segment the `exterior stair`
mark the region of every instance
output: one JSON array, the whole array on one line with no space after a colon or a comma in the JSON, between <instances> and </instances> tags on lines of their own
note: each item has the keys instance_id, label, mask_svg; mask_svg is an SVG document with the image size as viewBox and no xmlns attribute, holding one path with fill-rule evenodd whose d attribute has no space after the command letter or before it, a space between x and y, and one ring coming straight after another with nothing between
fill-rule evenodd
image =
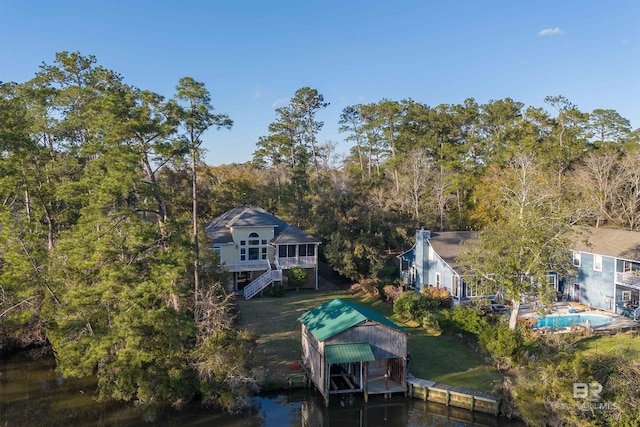
<instances>
[{"instance_id":1,"label":"exterior stair","mask_svg":"<svg viewBox=\"0 0 640 427\"><path fill-rule=\"evenodd\" d=\"M273 266L260 276L247 285L243 290L245 299L250 299L259 293L264 289L275 281L282 281L282 271L277 264Z\"/></svg>"}]
</instances>

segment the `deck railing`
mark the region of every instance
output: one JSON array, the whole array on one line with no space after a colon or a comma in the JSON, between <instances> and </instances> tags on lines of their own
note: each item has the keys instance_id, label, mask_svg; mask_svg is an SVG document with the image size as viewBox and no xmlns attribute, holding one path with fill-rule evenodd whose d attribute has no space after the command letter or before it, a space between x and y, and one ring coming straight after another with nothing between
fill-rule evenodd
<instances>
[{"instance_id":1,"label":"deck railing","mask_svg":"<svg viewBox=\"0 0 640 427\"><path fill-rule=\"evenodd\" d=\"M249 260L251 261L246 261L228 262L222 265L226 270L230 272L249 271L256 271L270 269L270 265L268 260Z\"/></svg>"},{"instance_id":2,"label":"deck railing","mask_svg":"<svg viewBox=\"0 0 640 427\"><path fill-rule=\"evenodd\" d=\"M640 275L638 275L638 272L629 272L625 273L621 272L617 272L619 273L616 273L616 279L618 283L625 284L633 285L636 287L640 287Z\"/></svg>"},{"instance_id":3,"label":"deck railing","mask_svg":"<svg viewBox=\"0 0 640 427\"><path fill-rule=\"evenodd\" d=\"M313 267L317 266L317 258L314 256L302 256L298 257L277 257L276 260L282 268L287 269L294 267Z\"/></svg>"}]
</instances>

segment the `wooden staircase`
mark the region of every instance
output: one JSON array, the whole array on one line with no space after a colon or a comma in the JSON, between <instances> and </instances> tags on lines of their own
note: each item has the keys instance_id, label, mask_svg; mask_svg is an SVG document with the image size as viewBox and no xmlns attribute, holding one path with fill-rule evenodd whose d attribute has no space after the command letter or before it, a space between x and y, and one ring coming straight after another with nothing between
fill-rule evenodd
<instances>
[{"instance_id":1,"label":"wooden staircase","mask_svg":"<svg viewBox=\"0 0 640 427\"><path fill-rule=\"evenodd\" d=\"M243 291L245 299L250 299L259 293L264 289L275 281L282 281L282 271L280 267L277 263L271 266L267 271L257 278L255 279L246 286Z\"/></svg>"}]
</instances>

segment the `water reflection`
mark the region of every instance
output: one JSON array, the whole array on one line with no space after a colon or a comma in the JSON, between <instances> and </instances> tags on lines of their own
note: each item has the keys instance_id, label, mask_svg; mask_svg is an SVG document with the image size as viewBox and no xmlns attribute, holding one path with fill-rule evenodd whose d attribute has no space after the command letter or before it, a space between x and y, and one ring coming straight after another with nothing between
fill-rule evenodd
<instances>
[{"instance_id":1,"label":"water reflection","mask_svg":"<svg viewBox=\"0 0 640 427\"><path fill-rule=\"evenodd\" d=\"M524 425L488 415L474 413L464 410L402 397L387 399L377 396L365 404L359 396L343 401L331 399L330 407L326 408L320 395L309 389L301 389L261 396L254 399L256 409L255 413L238 416L231 416L194 404L178 411L168 409L144 413L132 405L115 402L97 402L96 380L90 379L79 380L75 379L64 380L56 374L53 360L45 358L34 360L25 353L0 361L0 426L138 426L142 425L167 426L264 427L301 426L373 427L380 426L398 427L437 426L482 426L499 427Z\"/></svg>"}]
</instances>

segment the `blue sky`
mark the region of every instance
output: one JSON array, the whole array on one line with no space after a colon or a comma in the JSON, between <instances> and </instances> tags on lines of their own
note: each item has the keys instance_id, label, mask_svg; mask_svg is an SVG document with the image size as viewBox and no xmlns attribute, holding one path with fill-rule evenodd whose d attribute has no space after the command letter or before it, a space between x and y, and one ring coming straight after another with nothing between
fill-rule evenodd
<instances>
[{"instance_id":1,"label":"blue sky","mask_svg":"<svg viewBox=\"0 0 640 427\"><path fill-rule=\"evenodd\" d=\"M229 114L235 123L232 131L210 131L203 137L209 165L250 161L259 136L267 134L267 125L275 119L274 107L286 104L298 88L308 86L317 89L331 105L317 116L326 123L319 141L335 141L342 152L348 149L336 128L341 109L352 104L409 98L432 105L461 103L470 96L480 103L508 97L526 104L546 108L543 100L546 95L563 95L585 112L598 108L615 109L636 128L640 126L640 0L606 1L456 1L452 0L390 1L224 1L41 1L0 0L0 81L26 81L32 77L42 62L52 63L56 51L76 51L97 57L99 64L121 73L127 83L171 97L179 78L187 75L206 83L217 111Z\"/></svg>"}]
</instances>

